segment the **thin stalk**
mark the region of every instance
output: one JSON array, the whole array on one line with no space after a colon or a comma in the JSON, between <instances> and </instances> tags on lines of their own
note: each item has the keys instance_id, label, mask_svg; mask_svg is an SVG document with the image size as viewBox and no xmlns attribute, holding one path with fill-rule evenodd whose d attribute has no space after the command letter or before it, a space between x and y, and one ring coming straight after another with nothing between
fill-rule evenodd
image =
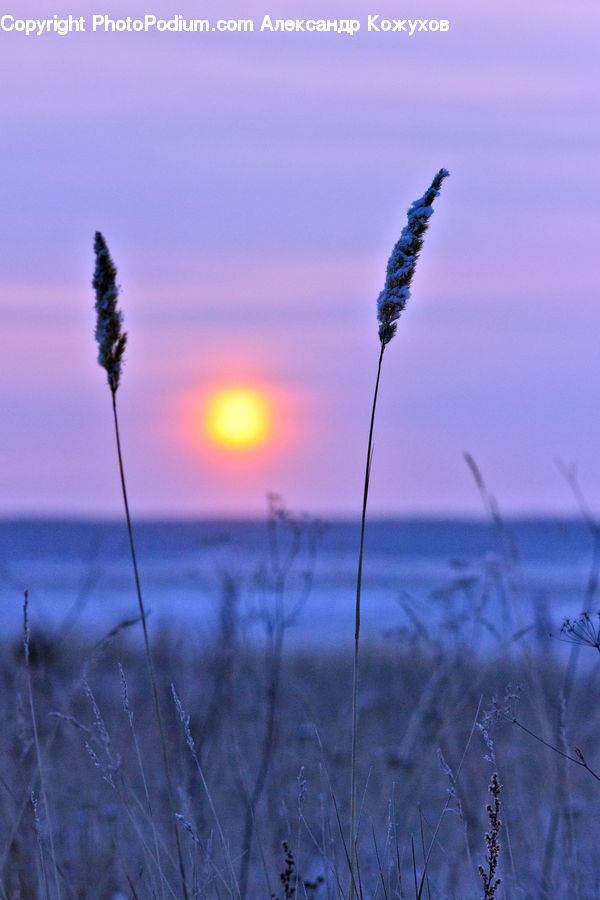
<instances>
[{"instance_id":1,"label":"thin stalk","mask_svg":"<svg viewBox=\"0 0 600 900\"><path fill-rule=\"evenodd\" d=\"M252 790L245 796L246 810L244 823L243 842L244 853L241 860L239 881L240 889L240 897L244 900L247 896L251 849L255 827L255 811L262 796L272 760L275 744L275 731L280 685L285 632L287 625L283 610L283 602L285 587L285 573L279 568L277 548L274 552L276 569L275 600L276 617L273 628L275 633L270 636L268 651L268 677L266 695L267 712L259 764ZM270 536L276 540L276 532Z\"/></svg>"},{"instance_id":2,"label":"thin stalk","mask_svg":"<svg viewBox=\"0 0 600 900\"><path fill-rule=\"evenodd\" d=\"M30 664L28 611L28 591L25 591L25 596L23 612L24 616L24 649L28 694L39 779L41 794L45 812L56 891L56 897L60 899L60 887L58 879L59 871L54 846L52 821L50 817L50 809L47 797L45 776L38 731L33 694ZM45 887L46 898L50 897L47 872L44 860L44 849L39 828L36 823L40 852L40 861ZM34 796L32 789L30 797Z\"/></svg>"},{"instance_id":3,"label":"thin stalk","mask_svg":"<svg viewBox=\"0 0 600 900\"><path fill-rule=\"evenodd\" d=\"M358 722L359 645L361 604L362 570L364 546L365 527L373 444L373 436L375 415L383 357L386 344L382 342L380 352L371 414L366 463L361 523L360 545L358 563L356 599L353 680L352 715L351 795L351 817L350 852L351 856L350 875L350 900L354 900L357 895L356 878L356 777Z\"/></svg>"},{"instance_id":4,"label":"thin stalk","mask_svg":"<svg viewBox=\"0 0 600 900\"><path fill-rule=\"evenodd\" d=\"M565 759L583 768L596 780L600 782L600 775L591 768L585 759L581 750L575 747L576 758L569 754L563 751L551 743L545 740L522 724L517 718L511 718L510 721L533 738Z\"/></svg>"},{"instance_id":5,"label":"thin stalk","mask_svg":"<svg viewBox=\"0 0 600 900\"><path fill-rule=\"evenodd\" d=\"M123 499L138 601L154 705L155 714L158 726L166 779L169 802L177 851L178 861L184 900L189 900L181 845L177 825L173 816L174 810L174 796L167 752L165 735L159 701L156 677L147 628L145 608L143 602L131 523L121 447L116 401L116 391L112 390L112 404L119 468Z\"/></svg>"}]
</instances>

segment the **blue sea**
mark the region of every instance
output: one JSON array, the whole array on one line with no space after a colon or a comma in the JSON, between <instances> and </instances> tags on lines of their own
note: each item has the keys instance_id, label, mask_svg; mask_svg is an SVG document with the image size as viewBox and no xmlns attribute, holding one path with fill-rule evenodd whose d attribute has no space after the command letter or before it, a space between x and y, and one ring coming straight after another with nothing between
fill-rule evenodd
<instances>
[{"instance_id":1,"label":"blue sea","mask_svg":"<svg viewBox=\"0 0 600 900\"><path fill-rule=\"evenodd\" d=\"M409 634L413 639L456 642L474 647L536 645L557 635L564 618L596 607L593 533L584 522L552 519L493 522L434 520L375 520L367 522L363 574L361 638L366 641ZM285 621L289 643L304 646L353 644L357 561L360 527L358 522L336 521L323 524L282 518L262 521L141 521L133 524L141 582L151 632L168 628L198 642L212 639L228 616L250 635L259 636ZM18 635L22 628L24 591L28 592L29 627L62 638L75 631L102 636L123 621L136 618L138 607L126 528L123 522L21 519L0 521L0 625L5 635Z\"/></svg>"}]
</instances>

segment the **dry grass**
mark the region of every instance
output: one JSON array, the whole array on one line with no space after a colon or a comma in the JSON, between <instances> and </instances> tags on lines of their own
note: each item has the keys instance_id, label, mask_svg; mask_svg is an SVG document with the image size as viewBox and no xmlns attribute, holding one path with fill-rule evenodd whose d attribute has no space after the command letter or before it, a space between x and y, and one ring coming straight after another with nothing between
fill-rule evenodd
<instances>
[{"instance_id":1,"label":"dry grass","mask_svg":"<svg viewBox=\"0 0 600 900\"><path fill-rule=\"evenodd\" d=\"M363 897L415 897L412 846L418 882L435 831L423 896L468 898L482 896L478 865L486 862L486 795L492 772L498 771L503 788L498 897L595 897L599 888L595 856L600 793L587 775L507 722L488 717L486 733L472 727L494 696L500 706L507 685L521 684L518 718L557 746L580 746L593 760L599 724L597 667L579 676L566 711L560 705L564 666L551 654L558 648L549 642L547 656L475 659L464 648L452 650L403 635L402 643L390 640L364 647L359 704L365 743L358 760L360 813L358 858ZM99 648L83 637L55 649L34 633L30 641L30 666L26 668L21 645L5 644L2 649L0 767L2 897L159 897L180 896L180 881L161 754L153 723L153 703L147 687L144 648L121 632ZM246 798L260 768L268 714L269 650L236 640L227 648L217 636L212 646L196 647L193 636L172 634L155 639L155 664L167 734L188 887L192 896L237 897L245 836ZM352 658L339 651L296 652L284 650L270 759L264 789L254 811L254 834L248 868L248 897L341 898L347 889L348 864L339 825L347 820ZM40 778L29 699L30 681L47 805L39 802ZM174 684L186 722L173 702L170 685ZM186 727L193 740L196 761L186 740Z\"/></svg>"}]
</instances>

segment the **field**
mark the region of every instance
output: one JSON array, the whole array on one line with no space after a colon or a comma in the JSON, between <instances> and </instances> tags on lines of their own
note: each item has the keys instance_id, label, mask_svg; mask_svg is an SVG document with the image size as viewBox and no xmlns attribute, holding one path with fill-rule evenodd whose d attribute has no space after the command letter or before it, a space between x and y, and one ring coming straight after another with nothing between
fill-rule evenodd
<instances>
[{"instance_id":1,"label":"field","mask_svg":"<svg viewBox=\"0 0 600 900\"><path fill-rule=\"evenodd\" d=\"M350 648L299 650L275 606L250 630L240 611L240 585L223 576L219 624L211 641L173 631L151 635L174 801L171 809L154 715L146 655L139 639L139 623L103 636L71 635L66 643L47 640L32 623L25 655L22 641L5 641L1 658L2 721L0 731L1 896L5 898L70 897L100 898L184 896L172 825L178 828L188 897L336 898L348 895L348 839L352 705L352 660ZM427 858L423 898L487 898L478 865L488 872L489 783L496 772L501 786L497 898L598 897L600 890L596 853L600 807L600 785L578 756L579 750L593 771L599 730L597 649L579 644L565 644L541 634L481 651L414 626L361 647L358 760L360 893L366 898L416 897ZM548 749L521 726L554 745Z\"/></svg>"}]
</instances>

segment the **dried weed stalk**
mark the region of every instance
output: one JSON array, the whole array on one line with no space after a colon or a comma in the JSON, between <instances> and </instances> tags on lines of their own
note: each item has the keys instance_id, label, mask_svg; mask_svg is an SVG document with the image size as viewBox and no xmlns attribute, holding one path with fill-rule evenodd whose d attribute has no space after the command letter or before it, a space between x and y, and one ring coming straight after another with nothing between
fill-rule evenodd
<instances>
[{"instance_id":1,"label":"dried weed stalk","mask_svg":"<svg viewBox=\"0 0 600 900\"><path fill-rule=\"evenodd\" d=\"M483 865L479 865L478 869L482 878L484 890L483 900L492 900L502 880L496 877L500 851L499 836L501 827L500 810L500 804L501 786L496 773L494 773L489 786L489 790L492 795L492 802L487 805L487 809L490 829L485 835L487 848L486 869Z\"/></svg>"}]
</instances>

